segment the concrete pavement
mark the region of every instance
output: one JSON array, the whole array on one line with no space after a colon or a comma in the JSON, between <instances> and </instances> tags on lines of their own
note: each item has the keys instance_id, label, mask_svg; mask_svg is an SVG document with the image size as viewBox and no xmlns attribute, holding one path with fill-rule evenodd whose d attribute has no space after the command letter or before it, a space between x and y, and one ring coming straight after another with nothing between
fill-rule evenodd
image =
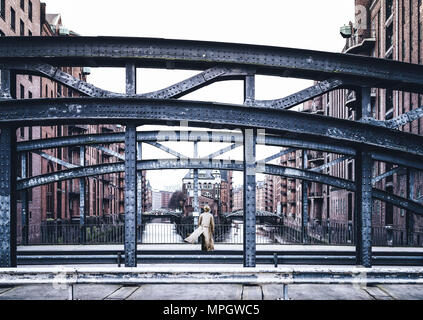
<instances>
[{"instance_id":1,"label":"concrete pavement","mask_svg":"<svg viewBox=\"0 0 423 320\"><path fill-rule=\"evenodd\" d=\"M149 284L133 286L111 285L89 285L79 284L74 286L74 298L78 300L182 300L186 301L193 300L279 300L283 298L282 285L256 285L252 286L223 284L174 284L170 285L164 284ZM288 286L288 294L289 300L423 300L423 285L381 285L371 286L349 285L318 285L294 284ZM68 296L68 287L58 285L26 285L11 287L0 287L0 300L66 300Z\"/></svg>"},{"instance_id":2,"label":"concrete pavement","mask_svg":"<svg viewBox=\"0 0 423 320\"><path fill-rule=\"evenodd\" d=\"M215 300L277 300L283 297L282 285L272 284L261 285L221 284L149 284L129 286L121 285L79 284L74 286L74 298L80 300ZM376 285L372 286L337 284L324 285L320 284L289 284L288 289L288 296L290 300L423 300L423 284L414 284ZM68 296L68 286L52 285L24 285L26 286L0 287L0 300L66 300ZM63 246L20 246L17 251L46 250L58 251L63 250L123 250L123 245L99 245L93 246L71 245ZM286 246L258 245L257 250L269 251L280 250L310 251L323 249L352 251L356 248L349 246L310 246L294 245ZM160 249L173 250L199 250L200 246L183 244L167 245L153 245L143 244L138 246L138 250L156 250ZM242 250L242 245L228 245L216 245L216 251L223 250ZM382 250L389 251L395 251L399 248L373 248L374 251ZM423 252L423 248L412 248L411 250L418 252Z\"/></svg>"}]
</instances>

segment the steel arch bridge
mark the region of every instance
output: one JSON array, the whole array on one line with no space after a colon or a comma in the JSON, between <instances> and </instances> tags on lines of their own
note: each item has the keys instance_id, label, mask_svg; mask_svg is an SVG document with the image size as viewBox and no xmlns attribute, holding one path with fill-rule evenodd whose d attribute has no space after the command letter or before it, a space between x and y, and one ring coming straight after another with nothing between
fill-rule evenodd
<instances>
[{"instance_id":1,"label":"steel arch bridge","mask_svg":"<svg viewBox=\"0 0 423 320\"><path fill-rule=\"evenodd\" d=\"M423 108L419 108L390 121L381 121L371 118L371 88L386 88L423 94L423 66L361 56L285 48L240 44L143 38L93 37L4 37L0 39L0 67L2 74L0 103L0 267L16 267L16 192L54 182L125 171L125 266L136 266L137 239L136 228L141 222L141 193L137 185L141 170L182 169L215 169L244 171L244 229L243 258L245 267L254 267L256 262L255 226L256 222L255 189L257 172L315 182L355 192L356 210L355 215L357 265L372 266L372 200L377 199L407 210L407 214L423 214L423 206L410 196L402 197L374 188L372 183L381 177L372 177L373 161L393 163L407 168L408 172L423 170L423 137L395 130L402 125L423 116ZM114 163L89 166L61 163L66 169L41 176L17 178L16 153L34 152L59 162L41 150L69 146L96 146L119 160ZM321 173L324 168L307 169L303 159L303 169L268 164L271 160L281 156L284 151L266 159L256 159L256 148L258 144L283 147L289 150L315 150L342 155L338 162L351 158L355 159L355 176L353 180L347 180ZM353 121L291 111L294 106L333 90L345 88L355 90L358 96L357 119ZM16 128L39 125L70 124L120 124L126 127L125 133L98 134L16 142ZM45 77L75 90L84 97L77 98L15 100L11 95L15 74L25 74ZM61 66L126 67L126 95L103 90L60 71ZM274 100L255 100L255 74L316 80L318 84L287 97ZM162 90L143 94L136 94L136 67L199 70L199 74ZM244 105L177 100L190 92L219 81L244 80ZM231 142L232 146L203 158L190 158L163 146L161 141L188 141ZM191 127L207 127L210 131L136 132L136 126L148 124L176 126L188 121ZM148 143L164 150L176 158L161 160L142 160L140 143ZM214 158L234 148L239 144L244 148L244 161L227 161ZM101 144L125 143L125 155L115 154ZM303 199L302 227L307 225L307 195ZM27 219L27 208L23 205L23 220ZM241 129L240 134L228 130Z\"/></svg>"}]
</instances>

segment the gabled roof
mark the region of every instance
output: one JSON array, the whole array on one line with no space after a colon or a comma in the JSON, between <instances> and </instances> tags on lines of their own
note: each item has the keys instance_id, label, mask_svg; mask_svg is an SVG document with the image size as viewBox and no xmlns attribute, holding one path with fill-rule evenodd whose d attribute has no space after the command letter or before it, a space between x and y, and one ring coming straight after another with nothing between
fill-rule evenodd
<instances>
[{"instance_id":1,"label":"gabled roof","mask_svg":"<svg viewBox=\"0 0 423 320\"><path fill-rule=\"evenodd\" d=\"M51 25L55 25L55 26L61 23L61 14L46 14L46 18L45 18L47 22Z\"/></svg>"},{"instance_id":2,"label":"gabled roof","mask_svg":"<svg viewBox=\"0 0 423 320\"><path fill-rule=\"evenodd\" d=\"M212 170L199 170L199 180L204 179L214 179L214 176L212 174ZM184 179L193 179L193 170L191 169L184 177ZM200 175L205 175L202 177L200 177Z\"/></svg>"}]
</instances>

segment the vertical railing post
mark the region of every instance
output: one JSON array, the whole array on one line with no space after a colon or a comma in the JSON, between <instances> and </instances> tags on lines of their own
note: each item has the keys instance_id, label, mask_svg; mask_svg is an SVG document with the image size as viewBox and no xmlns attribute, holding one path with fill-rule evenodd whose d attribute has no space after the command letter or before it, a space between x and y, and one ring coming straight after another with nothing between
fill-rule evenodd
<instances>
[{"instance_id":1,"label":"vertical railing post","mask_svg":"<svg viewBox=\"0 0 423 320\"><path fill-rule=\"evenodd\" d=\"M302 243L306 243L308 242L308 238L307 229L309 217L308 213L309 209L308 202L308 182L302 179L301 184L302 196L301 200L302 208L301 212L302 234ZM302 150L302 169L307 169L308 163L307 155L307 151L306 150Z\"/></svg>"},{"instance_id":2,"label":"vertical railing post","mask_svg":"<svg viewBox=\"0 0 423 320\"><path fill-rule=\"evenodd\" d=\"M356 193L355 197L356 205L356 218L355 216L357 234L356 249L356 264L371 268L372 264L372 211L373 207L372 196L372 176L373 162L371 153L366 150L358 149L355 160L355 173ZM359 118L368 117L372 117L371 104L371 88L367 87L362 87L359 96L360 97L361 107L358 114Z\"/></svg>"},{"instance_id":3,"label":"vertical railing post","mask_svg":"<svg viewBox=\"0 0 423 320\"><path fill-rule=\"evenodd\" d=\"M2 126L0 129L0 267L16 267L17 262L16 257L16 248L17 244L16 225L17 220L16 217L16 163L15 159L16 151L16 132L15 128Z\"/></svg>"},{"instance_id":4,"label":"vertical railing post","mask_svg":"<svg viewBox=\"0 0 423 320\"><path fill-rule=\"evenodd\" d=\"M256 267L256 149L257 135L254 129L243 129L244 137L243 144L244 148L243 175L243 191L244 199L243 197L244 219L243 245L244 257L243 262L244 267ZM246 103L255 99L255 79L254 75L249 75L245 77L244 86L244 99Z\"/></svg>"},{"instance_id":5,"label":"vertical railing post","mask_svg":"<svg viewBox=\"0 0 423 320\"><path fill-rule=\"evenodd\" d=\"M80 243L83 244L86 242L86 235L85 218L86 212L85 203L86 187L85 178L80 178L79 181L79 188L80 196L79 200L80 232ZM85 166L85 146L80 146L80 166L83 167Z\"/></svg>"},{"instance_id":6,"label":"vertical railing post","mask_svg":"<svg viewBox=\"0 0 423 320\"><path fill-rule=\"evenodd\" d=\"M125 249L125 267L137 267L137 259L136 255L137 251L137 239L136 235L137 219L137 153L136 124L129 124L126 126L125 137L125 241L124 245ZM136 93L136 68L134 64L126 64L126 92L128 95L132 95Z\"/></svg>"},{"instance_id":7,"label":"vertical railing post","mask_svg":"<svg viewBox=\"0 0 423 320\"><path fill-rule=\"evenodd\" d=\"M411 211L407 211L406 214L406 229L407 245L409 246L413 246L414 244L414 213ZM406 191L408 199L412 200L414 199L415 183L415 172L413 169L407 168L407 172Z\"/></svg>"},{"instance_id":8,"label":"vertical railing post","mask_svg":"<svg viewBox=\"0 0 423 320\"><path fill-rule=\"evenodd\" d=\"M142 226L143 198L142 178L143 174L142 171L137 171L137 228L138 242L142 241ZM140 161L142 160L142 143L138 141L137 146L137 160Z\"/></svg>"},{"instance_id":9,"label":"vertical railing post","mask_svg":"<svg viewBox=\"0 0 423 320\"><path fill-rule=\"evenodd\" d=\"M27 245L28 243L29 226L28 209L28 189L25 189L21 191L21 208L22 206L21 215L21 220L22 228L21 226L22 234L22 245ZM21 153L21 178L23 179L27 178L27 155L25 152ZM30 152L28 155L31 156Z\"/></svg>"},{"instance_id":10,"label":"vertical railing post","mask_svg":"<svg viewBox=\"0 0 423 320\"><path fill-rule=\"evenodd\" d=\"M198 222L198 217L200 212L199 203L198 192L199 184L198 173L198 169L194 169L193 172L193 182L194 192L193 196L194 218L194 228L197 226ZM194 140L194 155L193 155L195 159L198 158L198 142Z\"/></svg>"},{"instance_id":11,"label":"vertical railing post","mask_svg":"<svg viewBox=\"0 0 423 320\"><path fill-rule=\"evenodd\" d=\"M16 166L16 128L12 127L0 126L0 267L17 267L17 238L16 229L17 225L16 210L16 181L17 177ZM13 85L10 71L1 70L0 99L11 99L12 95Z\"/></svg>"}]
</instances>

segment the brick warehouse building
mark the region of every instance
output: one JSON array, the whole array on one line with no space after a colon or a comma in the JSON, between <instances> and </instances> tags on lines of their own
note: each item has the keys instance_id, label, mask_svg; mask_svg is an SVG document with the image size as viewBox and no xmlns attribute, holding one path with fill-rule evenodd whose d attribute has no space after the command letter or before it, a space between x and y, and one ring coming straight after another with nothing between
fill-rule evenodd
<instances>
[{"instance_id":1,"label":"brick warehouse building","mask_svg":"<svg viewBox=\"0 0 423 320\"><path fill-rule=\"evenodd\" d=\"M346 28L346 44L342 52L397 60L404 62L419 64L423 63L423 44L422 40L423 24L423 11L422 0L355 0L356 20ZM375 244L385 244L384 239L388 239L388 244L403 245L421 245L423 241L423 219L415 214L407 215L405 211L379 201L374 201L372 224L374 225ZM317 195L322 199L321 205L310 207L310 221L314 220L347 225L352 224L354 217L354 193L336 189L331 187L313 184ZM377 177L391 170L395 173L375 183L374 187L405 197L412 194L413 199L422 201L423 191L423 174L418 172L399 170L394 165L376 162L374 168L373 176ZM384 89L373 88L372 93L372 107L373 116L379 120L390 120L423 105L423 100L421 95ZM356 116L357 99L354 91L346 90L336 90L304 104L303 111L308 112L321 113L329 116L353 120ZM328 168L322 172L339 177L349 179L354 179L354 160L347 160ZM423 118L398 128L400 130L417 134L423 134ZM341 156L323 153L322 158L326 164ZM411 237L407 235L409 230L415 234ZM414 183L407 183L408 179L414 179ZM315 166L309 160L309 168ZM313 186L309 192L309 197L313 192Z\"/></svg>"},{"instance_id":2,"label":"brick warehouse building","mask_svg":"<svg viewBox=\"0 0 423 320\"><path fill-rule=\"evenodd\" d=\"M78 223L80 215L79 208L80 191L79 180L69 180L31 189L27 192L28 209L29 243L39 243L41 239L41 229L44 224L55 224ZM46 14L46 5L38 0L0 0L0 36L78 36L78 34L63 27L60 14ZM124 185L123 173L86 178L85 213L87 224L102 222L114 222L122 220L124 201L123 189ZM74 97L79 96L76 92L66 87L42 77L16 75L16 91L11 93L18 99ZM51 126L18 128L17 135L17 141L65 136L113 132L123 132L124 128L117 125L66 125L62 126ZM26 153L26 173L28 177L47 173L66 168L54 161L46 159L50 156L70 164L80 165L80 147L43 150L45 156L34 153ZM91 165L117 161L109 154L89 146L85 151L85 165ZM90 69L82 67L76 67L62 68L63 71L85 82ZM18 240L21 241L22 227L21 215L22 205L22 192L18 196ZM103 146L123 155L124 150L121 144ZM143 177L143 186L147 185L144 172ZM18 176L22 175L22 168L18 168ZM149 206L144 200L143 207ZM18 158L19 164L21 164L21 157Z\"/></svg>"},{"instance_id":3,"label":"brick warehouse building","mask_svg":"<svg viewBox=\"0 0 423 320\"><path fill-rule=\"evenodd\" d=\"M355 0L356 20L346 26L347 34L342 35L347 39L342 53L364 55L419 64L423 63L423 9L422 0ZM407 215L405 211L379 201L374 201L373 220L374 244L423 245L423 219L415 214ZM347 229L352 226L354 218L354 193L315 183L307 183L308 189L309 225L321 224ZM269 187L273 181L273 188L267 187L264 197L268 200L268 211L279 212L285 217L284 224L300 226L302 205L301 180L287 178L266 176L266 180ZM395 173L375 183L374 187L405 197L410 194L418 201L423 201L423 173L396 169L395 165L375 162L373 176L377 177L391 170ZM372 88L373 116L379 120L389 120L423 105L422 95ZM352 120L356 119L355 110L357 102L354 90L335 90L303 104L301 111L311 113ZM346 179L354 179L354 161L349 159L324 169L320 172ZM316 168L340 158L342 156L314 151L307 151L307 168ZM279 161L282 166L302 168L302 151L296 151L282 156ZM423 118L398 128L404 131L423 135ZM413 230L413 237L407 236L407 230ZM414 179L414 183L407 184L408 179Z\"/></svg>"},{"instance_id":4,"label":"brick warehouse building","mask_svg":"<svg viewBox=\"0 0 423 320\"><path fill-rule=\"evenodd\" d=\"M212 213L216 216L222 214L232 212L234 204L233 201L233 183L232 179L233 173L232 171L218 170L199 170L198 178L199 184L198 188L199 192L198 200L200 209L202 209L205 205L209 205ZM190 170L184 177L182 181L182 191L185 196L184 213L187 215L191 215L194 210L194 181L193 170Z\"/></svg>"}]
</instances>

